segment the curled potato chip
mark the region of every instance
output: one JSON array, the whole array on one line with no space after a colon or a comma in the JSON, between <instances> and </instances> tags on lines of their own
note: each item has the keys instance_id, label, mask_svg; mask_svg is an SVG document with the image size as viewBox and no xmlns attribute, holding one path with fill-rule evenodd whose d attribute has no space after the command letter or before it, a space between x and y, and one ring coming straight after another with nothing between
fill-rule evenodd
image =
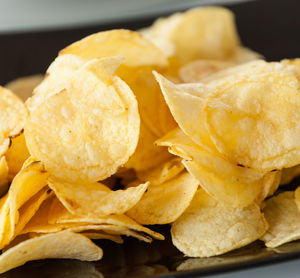
<instances>
[{"instance_id":1,"label":"curled potato chip","mask_svg":"<svg viewBox=\"0 0 300 278\"><path fill-rule=\"evenodd\" d=\"M21 134L11 139L11 144L5 155L9 170L9 180L11 181L21 169L24 163L30 155L27 148L23 131Z\"/></svg>"},{"instance_id":2,"label":"curled potato chip","mask_svg":"<svg viewBox=\"0 0 300 278\"><path fill-rule=\"evenodd\" d=\"M24 101L30 97L31 97L34 89L37 86L43 81L44 77L43 75L39 74L35 75L33 75L19 78L15 80L11 81L5 85L5 87L13 92L18 96Z\"/></svg>"},{"instance_id":3,"label":"curled potato chip","mask_svg":"<svg viewBox=\"0 0 300 278\"><path fill-rule=\"evenodd\" d=\"M138 223L150 225L157 224L165 224L174 222L184 211L189 205L200 183L188 173L184 172L174 177L174 178L160 184L150 184L147 191L136 205L126 213L132 218L135 219Z\"/></svg>"},{"instance_id":4,"label":"curled potato chip","mask_svg":"<svg viewBox=\"0 0 300 278\"><path fill-rule=\"evenodd\" d=\"M300 127L298 123L300 102L299 89L299 83L293 67L274 62L270 63L262 61L246 63L235 74L222 78L214 83L210 83L211 92L208 98L204 109L205 123L211 138L218 150L232 161L253 168L266 171L286 167L290 167L300 163L300 156L299 146Z\"/></svg>"},{"instance_id":5,"label":"curled potato chip","mask_svg":"<svg viewBox=\"0 0 300 278\"><path fill-rule=\"evenodd\" d=\"M49 178L48 183L49 187L54 191L57 197L66 208L72 213L76 215L95 216L101 216L112 214L122 214L124 213L138 203L147 189L148 183L142 184L136 187L129 188L125 190L121 190L113 191L103 184L99 183L70 183L52 178Z\"/></svg>"},{"instance_id":6,"label":"curled potato chip","mask_svg":"<svg viewBox=\"0 0 300 278\"><path fill-rule=\"evenodd\" d=\"M243 207L252 203L259 195L263 186L263 179L264 173L259 172L248 168L238 166L233 164L220 155L217 155L209 152L197 145L190 139L178 128L172 131L156 142L158 145L167 146L171 148L172 153L181 157L184 159L183 164L193 177L198 180L202 188L209 194L215 198L220 202L236 207Z\"/></svg>"},{"instance_id":7,"label":"curled potato chip","mask_svg":"<svg viewBox=\"0 0 300 278\"><path fill-rule=\"evenodd\" d=\"M257 200L258 203L260 203L265 199L270 196L271 196L275 193L278 188L280 184L281 178L281 171L272 171L274 172L270 172L265 175L262 182L262 188L256 200Z\"/></svg>"},{"instance_id":8,"label":"curled potato chip","mask_svg":"<svg viewBox=\"0 0 300 278\"><path fill-rule=\"evenodd\" d=\"M256 240L266 232L268 225L260 209L255 203L243 208L235 208L224 206L208 195L204 190L200 189L196 193L192 202L185 212L172 224L171 232L173 244L186 255L192 257L208 257L222 254L246 245Z\"/></svg>"},{"instance_id":9,"label":"curled potato chip","mask_svg":"<svg viewBox=\"0 0 300 278\"><path fill-rule=\"evenodd\" d=\"M136 99L128 86L119 78L111 74L119 64L121 58L113 57L88 62L74 74L69 84L68 89L50 97L32 112L25 129L25 135L28 148L32 156L42 161L49 172L56 177L71 181L85 181L94 182L105 179L115 173L120 166L124 164L135 150L138 140L140 123Z\"/></svg>"},{"instance_id":10,"label":"curled potato chip","mask_svg":"<svg viewBox=\"0 0 300 278\"><path fill-rule=\"evenodd\" d=\"M296 165L296 166L290 168L286 168L282 169L282 174L281 178L280 185L285 185L289 184L292 180L300 175L300 165Z\"/></svg>"},{"instance_id":11,"label":"curled potato chip","mask_svg":"<svg viewBox=\"0 0 300 278\"><path fill-rule=\"evenodd\" d=\"M270 226L268 230L261 238L265 243L266 247L276 247L288 242L299 239L300 237L300 212L296 205L294 198L294 192L288 191L280 194L276 196L272 197L266 201L266 205L263 211L266 219Z\"/></svg>"},{"instance_id":12,"label":"curled potato chip","mask_svg":"<svg viewBox=\"0 0 300 278\"><path fill-rule=\"evenodd\" d=\"M88 232L84 232L80 233L88 238L93 240L106 239L113 241L116 243L122 244L124 242L122 238L118 235L114 235L105 233L106 232L90 231L86 231Z\"/></svg>"},{"instance_id":13,"label":"curled potato chip","mask_svg":"<svg viewBox=\"0 0 300 278\"><path fill-rule=\"evenodd\" d=\"M8 189L8 166L5 158L4 156L0 158L0 196L3 196L6 192Z\"/></svg>"},{"instance_id":14,"label":"curled potato chip","mask_svg":"<svg viewBox=\"0 0 300 278\"><path fill-rule=\"evenodd\" d=\"M11 229L10 216L10 210L9 205L8 194L7 194L0 199L0 249L4 248L3 247L9 243L10 239L10 238L13 233Z\"/></svg>"},{"instance_id":15,"label":"curled potato chip","mask_svg":"<svg viewBox=\"0 0 300 278\"><path fill-rule=\"evenodd\" d=\"M300 187L298 187L295 191L295 201L297 206L300 212Z\"/></svg>"},{"instance_id":16,"label":"curled potato chip","mask_svg":"<svg viewBox=\"0 0 300 278\"><path fill-rule=\"evenodd\" d=\"M22 242L3 253L0 257L0 273L2 273L22 265L29 261L50 258L62 258L75 259L85 261L94 261L102 258L103 252L101 248L97 246L85 236L67 231L45 235L26 240Z\"/></svg>"},{"instance_id":17,"label":"curled potato chip","mask_svg":"<svg viewBox=\"0 0 300 278\"><path fill-rule=\"evenodd\" d=\"M25 122L28 116L27 110L21 99L20 99L9 90L4 88L0 86L0 157L5 153L9 146L9 138L13 137L17 135L21 132L24 127Z\"/></svg>"}]
</instances>

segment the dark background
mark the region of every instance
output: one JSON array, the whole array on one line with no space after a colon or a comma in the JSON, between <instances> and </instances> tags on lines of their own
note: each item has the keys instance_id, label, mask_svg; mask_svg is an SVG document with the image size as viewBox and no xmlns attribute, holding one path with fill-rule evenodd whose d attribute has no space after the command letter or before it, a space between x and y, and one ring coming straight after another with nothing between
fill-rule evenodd
<instances>
[{"instance_id":1,"label":"dark background","mask_svg":"<svg viewBox=\"0 0 300 278\"><path fill-rule=\"evenodd\" d=\"M300 56L300 0L256 0L256 1L228 6L235 14L238 28L243 44L264 55L269 60L278 60L284 58L294 58ZM133 21L122 22L106 25L96 25L88 27L55 31L6 34L0 35L0 83L2 85L15 78L32 74L45 72L49 64L57 55L58 51L67 45L87 35L103 30L115 28L122 28L137 29L151 24L155 18L151 17Z\"/></svg>"}]
</instances>

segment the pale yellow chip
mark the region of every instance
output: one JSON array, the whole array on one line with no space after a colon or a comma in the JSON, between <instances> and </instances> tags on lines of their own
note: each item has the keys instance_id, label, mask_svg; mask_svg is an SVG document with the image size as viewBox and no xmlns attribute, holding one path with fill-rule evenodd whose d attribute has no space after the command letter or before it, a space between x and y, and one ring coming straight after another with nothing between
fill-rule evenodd
<instances>
[{"instance_id":1,"label":"pale yellow chip","mask_svg":"<svg viewBox=\"0 0 300 278\"><path fill-rule=\"evenodd\" d=\"M8 189L8 166L5 158L4 156L0 158L0 194L1 198L7 191Z\"/></svg>"},{"instance_id":2,"label":"pale yellow chip","mask_svg":"<svg viewBox=\"0 0 300 278\"><path fill-rule=\"evenodd\" d=\"M194 257L208 257L222 254L246 245L256 240L266 232L268 225L260 209L256 204L252 204L244 208L235 208L224 206L208 195L201 189L196 193L192 202L185 212L172 225L171 232L173 244L187 256Z\"/></svg>"},{"instance_id":3,"label":"pale yellow chip","mask_svg":"<svg viewBox=\"0 0 300 278\"><path fill-rule=\"evenodd\" d=\"M0 257L0 273L2 273L22 265L29 261L50 258L62 258L75 259L85 261L94 261L102 259L103 252L101 248L97 246L85 236L67 231L64 231L59 233L45 235L26 240L22 242L3 253Z\"/></svg>"},{"instance_id":4,"label":"pale yellow chip","mask_svg":"<svg viewBox=\"0 0 300 278\"><path fill-rule=\"evenodd\" d=\"M26 108L21 99L20 99L9 90L4 88L0 86L0 157L5 153L9 145L9 138L17 135L21 132L24 127L25 122L28 116L28 112Z\"/></svg>"},{"instance_id":5,"label":"pale yellow chip","mask_svg":"<svg viewBox=\"0 0 300 278\"><path fill-rule=\"evenodd\" d=\"M147 191L136 205L126 213L132 218L135 219L138 223L150 225L159 224L165 224L174 222L185 210L189 205L200 183L188 173L184 172L167 181L160 184L150 184Z\"/></svg>"},{"instance_id":6,"label":"pale yellow chip","mask_svg":"<svg viewBox=\"0 0 300 278\"><path fill-rule=\"evenodd\" d=\"M19 78L9 82L4 86L13 92L24 101L30 97L31 97L34 89L37 86L43 81L44 77L44 75L38 74L37 75L33 75Z\"/></svg>"},{"instance_id":7,"label":"pale yellow chip","mask_svg":"<svg viewBox=\"0 0 300 278\"><path fill-rule=\"evenodd\" d=\"M252 168L266 171L276 169L280 169L294 166L300 162L300 127L298 123L300 119L299 108L300 108L299 81L296 75L295 67L276 62L270 63L262 61L253 61L235 69L236 73L210 83L210 93L204 109L205 124L212 140L219 151L232 161Z\"/></svg>"},{"instance_id":8,"label":"pale yellow chip","mask_svg":"<svg viewBox=\"0 0 300 278\"><path fill-rule=\"evenodd\" d=\"M266 219L269 224L270 228L261 238L265 243L266 247L276 247L288 242L295 240L300 239L300 212L295 202L294 197L294 192L290 191L279 194L276 196L272 197L266 201L266 205L263 211Z\"/></svg>"},{"instance_id":9,"label":"pale yellow chip","mask_svg":"<svg viewBox=\"0 0 300 278\"><path fill-rule=\"evenodd\" d=\"M24 163L28 158L30 155L28 151L23 131L21 134L11 139L11 144L5 155L9 170L9 180L11 181L21 169Z\"/></svg>"},{"instance_id":10,"label":"pale yellow chip","mask_svg":"<svg viewBox=\"0 0 300 278\"><path fill-rule=\"evenodd\" d=\"M272 171L274 172L270 172L265 175L262 182L262 187L261 191L258 196L256 200L258 203L259 204L268 197L273 195L279 187L281 179L282 171Z\"/></svg>"},{"instance_id":11,"label":"pale yellow chip","mask_svg":"<svg viewBox=\"0 0 300 278\"><path fill-rule=\"evenodd\" d=\"M105 179L115 173L119 167L125 163L134 151L138 142L140 120L136 100L130 88L119 78L112 74L120 62L120 57L112 57L88 62L74 74L67 89L50 97L32 112L25 128L25 136L28 148L32 156L44 163L46 169L54 176L70 181L85 181L94 182Z\"/></svg>"},{"instance_id":12,"label":"pale yellow chip","mask_svg":"<svg viewBox=\"0 0 300 278\"><path fill-rule=\"evenodd\" d=\"M183 163L186 168L199 182L202 188L209 194L215 198L220 202L236 207L243 207L252 203L259 195L263 186L263 179L264 173L260 172L233 164L220 155L208 152L189 139L178 127L156 142L158 144L164 146L168 146L173 154L180 156L184 159Z\"/></svg>"},{"instance_id":13,"label":"pale yellow chip","mask_svg":"<svg viewBox=\"0 0 300 278\"><path fill-rule=\"evenodd\" d=\"M22 170L18 174L13 180L10 187L8 194L8 198L10 213L11 237L15 234L16 223L17 224L19 220L19 209L31 198L36 194L44 187L47 185L48 174L45 170L43 164L39 162L33 162L27 167Z\"/></svg>"},{"instance_id":14,"label":"pale yellow chip","mask_svg":"<svg viewBox=\"0 0 300 278\"><path fill-rule=\"evenodd\" d=\"M82 183L70 183L52 178L49 178L48 183L49 187L53 190L60 201L69 211L75 215L90 216L103 216L113 214L123 214L139 202L148 187L149 183L145 183L138 186L122 190L113 191L103 184L99 183L90 183L86 182Z\"/></svg>"},{"instance_id":15,"label":"pale yellow chip","mask_svg":"<svg viewBox=\"0 0 300 278\"><path fill-rule=\"evenodd\" d=\"M166 162L162 163L154 168L150 169L151 170L140 171L136 173L138 179L144 182L149 181L151 185L156 185L161 184L173 178L183 171L184 167L182 163L181 164L181 159L176 157L171 159Z\"/></svg>"},{"instance_id":16,"label":"pale yellow chip","mask_svg":"<svg viewBox=\"0 0 300 278\"><path fill-rule=\"evenodd\" d=\"M296 165L296 166L290 168L286 168L282 169L282 174L281 178L280 185L286 185L290 183L293 179L297 178L300 174L300 165Z\"/></svg>"}]
</instances>

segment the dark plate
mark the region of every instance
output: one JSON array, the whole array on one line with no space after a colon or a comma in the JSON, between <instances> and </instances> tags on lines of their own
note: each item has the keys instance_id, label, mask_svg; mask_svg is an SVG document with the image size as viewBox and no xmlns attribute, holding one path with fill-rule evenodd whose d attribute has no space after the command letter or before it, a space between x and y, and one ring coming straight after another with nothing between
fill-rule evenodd
<instances>
[{"instance_id":1,"label":"dark plate","mask_svg":"<svg viewBox=\"0 0 300 278\"><path fill-rule=\"evenodd\" d=\"M105 241L98 243L104 250L104 260L94 263L69 260L47 260L28 263L24 266L1 275L0 278L11 277L33 278L38 277L90 278L103 277L107 278L138 277L193 277L218 273L299 258L300 254L300 241L287 244L275 249L266 249L261 242L256 242L251 245L222 256L204 259L185 258L171 243L169 235L169 225L154 227L154 230L159 231L166 235L166 240L162 242L155 241L150 245L131 239L125 240L124 246ZM300 57L300 0L261 0L227 6L236 14L238 30L245 45L261 53L269 60L278 60L284 58ZM36 73L44 72L49 64L56 56L58 51L72 42L97 31L115 28L125 28L136 29L151 24L154 17L130 22L73 29L67 30L0 35L0 84L4 84L15 78Z\"/></svg>"}]
</instances>

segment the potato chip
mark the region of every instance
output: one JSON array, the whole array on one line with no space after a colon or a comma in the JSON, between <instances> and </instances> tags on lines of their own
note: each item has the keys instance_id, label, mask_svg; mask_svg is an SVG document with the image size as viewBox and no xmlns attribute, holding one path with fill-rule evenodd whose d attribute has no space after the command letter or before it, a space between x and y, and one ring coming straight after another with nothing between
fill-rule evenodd
<instances>
[{"instance_id":1,"label":"potato chip","mask_svg":"<svg viewBox=\"0 0 300 278\"><path fill-rule=\"evenodd\" d=\"M296 165L296 166L290 168L286 168L282 169L282 174L281 178L280 185L286 185L290 183L293 179L298 177L300 174L300 165Z\"/></svg>"},{"instance_id":2,"label":"potato chip","mask_svg":"<svg viewBox=\"0 0 300 278\"><path fill-rule=\"evenodd\" d=\"M169 63L163 53L150 42L141 36L139 33L128 30L121 29L119 30L114 30L97 33L84 38L81 40L74 43L60 51L60 55L69 54L77 55L83 59L88 60L118 55L122 55L126 58L125 65L133 67L139 66L152 65L165 66Z\"/></svg>"},{"instance_id":3,"label":"potato chip","mask_svg":"<svg viewBox=\"0 0 300 278\"><path fill-rule=\"evenodd\" d=\"M265 243L266 246L273 248L283 244L300 238L300 212L296 205L294 198L294 192L288 191L280 194L276 196L272 197L266 201L266 206L263 211L266 219L269 224L270 228L268 230L261 238Z\"/></svg>"},{"instance_id":4,"label":"potato chip","mask_svg":"<svg viewBox=\"0 0 300 278\"><path fill-rule=\"evenodd\" d=\"M75 259L85 261L93 261L102 259L103 252L101 248L97 246L85 236L67 231L64 231L59 233L45 235L26 240L3 253L0 257L0 273L2 273L22 265L29 261L50 258L62 258Z\"/></svg>"},{"instance_id":5,"label":"potato chip","mask_svg":"<svg viewBox=\"0 0 300 278\"><path fill-rule=\"evenodd\" d=\"M79 233L89 238L90 239L94 240L107 239L115 242L116 243L122 244L124 242L122 238L118 235L114 235L105 233L103 232L88 231L86 232Z\"/></svg>"},{"instance_id":6,"label":"potato chip","mask_svg":"<svg viewBox=\"0 0 300 278\"><path fill-rule=\"evenodd\" d=\"M11 81L5 85L5 87L13 92L24 101L30 97L31 97L34 89L37 86L43 81L44 77L43 75L39 74L35 75L33 75L19 78L12 81Z\"/></svg>"},{"instance_id":7,"label":"potato chip","mask_svg":"<svg viewBox=\"0 0 300 278\"><path fill-rule=\"evenodd\" d=\"M26 108L22 101L10 91L0 86L0 158L4 154L9 146L9 138L17 135L21 132L24 127L25 122L28 116L28 113Z\"/></svg>"},{"instance_id":8,"label":"potato chip","mask_svg":"<svg viewBox=\"0 0 300 278\"><path fill-rule=\"evenodd\" d=\"M300 187L298 187L295 191L295 195L294 198L295 196L295 201L297 206L300 212Z\"/></svg>"},{"instance_id":9,"label":"potato chip","mask_svg":"<svg viewBox=\"0 0 300 278\"><path fill-rule=\"evenodd\" d=\"M32 156L42 161L49 172L56 177L71 181L85 181L94 182L105 179L115 173L119 166L123 165L134 151L138 141L140 123L136 99L128 86L119 78L111 74L120 61L118 57L90 61L77 71L73 76L68 89L50 97L32 112L25 129L25 135L28 148Z\"/></svg>"},{"instance_id":10,"label":"potato chip","mask_svg":"<svg viewBox=\"0 0 300 278\"><path fill-rule=\"evenodd\" d=\"M0 158L0 196L2 196L7 192L8 188L8 166L5 158L4 156Z\"/></svg>"},{"instance_id":11,"label":"potato chip","mask_svg":"<svg viewBox=\"0 0 300 278\"><path fill-rule=\"evenodd\" d=\"M84 217L71 214L58 200L59 199L54 199L50 209L48 208L47 212L49 217L47 221L51 224L89 223L92 224L109 224L118 226L132 230L138 232L144 233L149 235L154 238L159 240L163 240L164 238L162 235L142 226L136 222L132 219L125 215L115 215L92 217ZM46 218L47 219L46 213L43 213L38 221L36 221L37 225L41 222Z\"/></svg>"},{"instance_id":12,"label":"potato chip","mask_svg":"<svg viewBox=\"0 0 300 278\"><path fill-rule=\"evenodd\" d=\"M12 235L10 219L10 212L8 195L7 193L5 196L0 199L0 249L2 249L10 240L11 235Z\"/></svg>"},{"instance_id":13,"label":"potato chip","mask_svg":"<svg viewBox=\"0 0 300 278\"><path fill-rule=\"evenodd\" d=\"M290 167L300 163L300 159L299 145L300 127L298 124L298 114L300 102L299 87L299 81L296 77L295 72L293 67L274 62L270 63L259 61L244 65L239 71L232 75L209 84L211 92L204 109L205 123L211 138L219 151L231 160L245 166L265 171ZM254 70L256 66L259 70Z\"/></svg>"},{"instance_id":14,"label":"potato chip","mask_svg":"<svg viewBox=\"0 0 300 278\"><path fill-rule=\"evenodd\" d=\"M123 214L139 202L148 187L148 183L145 183L133 188L129 188L125 190L121 190L113 191L111 190L103 184L99 183L70 183L52 178L49 178L48 183L49 187L53 190L60 201L72 214L86 216L102 216L112 214Z\"/></svg>"},{"instance_id":15,"label":"potato chip","mask_svg":"<svg viewBox=\"0 0 300 278\"><path fill-rule=\"evenodd\" d=\"M235 208L224 206L208 195L204 190L200 189L196 193L192 202L185 212L172 224L171 232L173 244L186 255L192 257L208 257L222 254L246 245L256 240L266 232L268 225L258 206L254 203L244 208Z\"/></svg>"},{"instance_id":16,"label":"potato chip","mask_svg":"<svg viewBox=\"0 0 300 278\"><path fill-rule=\"evenodd\" d=\"M48 173L45 172L44 167L41 162L34 162L20 172L18 174L13 180L10 187L8 195L9 195L8 199L10 212L10 222L12 234L12 236L15 232L15 226L18 222L19 218L19 209L32 197L39 192L42 188L46 186L47 184Z\"/></svg>"},{"instance_id":17,"label":"potato chip","mask_svg":"<svg viewBox=\"0 0 300 278\"><path fill-rule=\"evenodd\" d=\"M12 181L12 180L21 169L24 163L30 155L29 154L26 144L25 139L23 131L21 134L11 139L11 144L5 155L9 170L9 180Z\"/></svg>"},{"instance_id":18,"label":"potato chip","mask_svg":"<svg viewBox=\"0 0 300 278\"><path fill-rule=\"evenodd\" d=\"M268 197L273 195L279 187L281 178L281 171L272 171L274 172L270 172L265 175L262 182L262 188L260 193L256 200L257 200L258 204Z\"/></svg>"},{"instance_id":19,"label":"potato chip","mask_svg":"<svg viewBox=\"0 0 300 278\"><path fill-rule=\"evenodd\" d=\"M258 196L262 190L264 173L259 172L251 169L232 164L223 157L209 152L197 145L190 139L178 128L177 128L156 142L159 145L171 147L172 153L184 158L183 164L193 177L198 180L202 188L209 194L215 198L220 202L236 207L242 207L251 204Z\"/></svg>"},{"instance_id":20,"label":"potato chip","mask_svg":"<svg viewBox=\"0 0 300 278\"><path fill-rule=\"evenodd\" d=\"M138 179L144 182L149 181L151 185L156 185L161 184L173 178L183 171L184 167L182 163L181 164L181 159L176 157L167 161L152 169L143 171L137 172L137 175Z\"/></svg>"},{"instance_id":21,"label":"potato chip","mask_svg":"<svg viewBox=\"0 0 300 278\"><path fill-rule=\"evenodd\" d=\"M160 184L150 184L147 191L135 206L127 212L128 215L139 223L148 225L159 224L165 224L174 222L185 210L189 205L200 183L188 173L184 172L173 178Z\"/></svg>"}]
</instances>

